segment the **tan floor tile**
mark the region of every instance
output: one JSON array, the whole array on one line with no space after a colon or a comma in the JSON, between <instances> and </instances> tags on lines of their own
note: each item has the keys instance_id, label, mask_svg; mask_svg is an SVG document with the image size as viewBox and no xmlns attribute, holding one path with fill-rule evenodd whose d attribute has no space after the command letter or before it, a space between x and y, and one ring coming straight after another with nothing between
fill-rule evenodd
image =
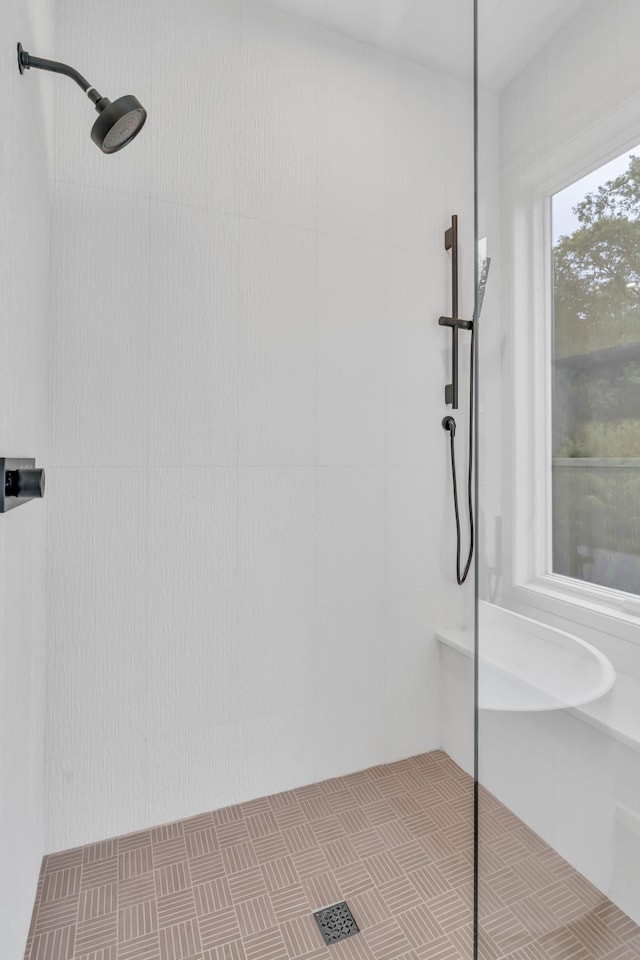
<instances>
[{"instance_id":1,"label":"tan floor tile","mask_svg":"<svg viewBox=\"0 0 640 960\"><path fill-rule=\"evenodd\" d=\"M472 956L473 852L472 820L473 782L441 750L144 830L44 857L24 960L468 960ZM482 960L640 960L640 928L481 786L480 850L479 869ZM362 932L326 948L311 912L346 899Z\"/></svg>"}]
</instances>

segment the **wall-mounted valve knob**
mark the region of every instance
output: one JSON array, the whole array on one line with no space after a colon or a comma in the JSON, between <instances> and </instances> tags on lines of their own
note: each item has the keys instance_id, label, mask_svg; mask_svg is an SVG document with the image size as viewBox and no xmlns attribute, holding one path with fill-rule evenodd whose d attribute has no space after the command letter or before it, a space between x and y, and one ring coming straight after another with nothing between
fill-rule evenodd
<instances>
[{"instance_id":1,"label":"wall-mounted valve knob","mask_svg":"<svg viewBox=\"0 0 640 960\"><path fill-rule=\"evenodd\" d=\"M37 468L33 458L0 458L0 513L6 512L30 500L43 498L45 490L45 471L41 468Z\"/></svg>"},{"instance_id":2,"label":"wall-mounted valve knob","mask_svg":"<svg viewBox=\"0 0 640 960\"><path fill-rule=\"evenodd\" d=\"M5 495L15 497L19 499L26 499L41 498L44 496L45 484L45 474L44 469L38 468L25 468L6 472L5 477Z\"/></svg>"}]
</instances>

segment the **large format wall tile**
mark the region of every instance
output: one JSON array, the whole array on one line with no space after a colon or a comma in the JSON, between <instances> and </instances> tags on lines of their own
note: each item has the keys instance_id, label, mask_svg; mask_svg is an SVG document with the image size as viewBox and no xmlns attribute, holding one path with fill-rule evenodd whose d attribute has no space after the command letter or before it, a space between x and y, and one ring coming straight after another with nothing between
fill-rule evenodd
<instances>
[{"instance_id":1,"label":"large format wall tile","mask_svg":"<svg viewBox=\"0 0 640 960\"><path fill-rule=\"evenodd\" d=\"M316 559L316 482L314 469L305 467L241 467L239 476L238 529L237 654L233 681L240 693L242 716L246 717L265 712L274 713L310 704L317 672L316 605L315 563Z\"/></svg>"},{"instance_id":2,"label":"large format wall tile","mask_svg":"<svg viewBox=\"0 0 640 960\"><path fill-rule=\"evenodd\" d=\"M53 265L52 322L53 464L68 466L146 466L148 396L149 201L111 191L57 182L53 228L58 239L54 249Z\"/></svg>"},{"instance_id":3,"label":"large format wall tile","mask_svg":"<svg viewBox=\"0 0 640 960\"><path fill-rule=\"evenodd\" d=\"M320 233L318 240L319 301L318 354L318 463L332 465L383 464L386 456L386 415L389 318L391 310L389 299L389 273L394 251L385 245Z\"/></svg>"},{"instance_id":4,"label":"large format wall tile","mask_svg":"<svg viewBox=\"0 0 640 960\"><path fill-rule=\"evenodd\" d=\"M238 210L248 216L312 228L316 226L318 163L317 136L318 125L317 53L314 41L316 32L312 26L289 16L277 16L263 4L249 1L243 5L239 121L241 126Z\"/></svg>"},{"instance_id":5,"label":"large format wall tile","mask_svg":"<svg viewBox=\"0 0 640 960\"><path fill-rule=\"evenodd\" d=\"M187 0L179 5L160 3L153 4L151 44L146 40L145 51L151 59L152 95L157 115L148 132L151 142L151 195L159 199L231 212L237 210L239 163L238 150L240 90L240 36L242 4L236 0Z\"/></svg>"},{"instance_id":6,"label":"large format wall tile","mask_svg":"<svg viewBox=\"0 0 640 960\"><path fill-rule=\"evenodd\" d=\"M149 547L148 570L149 598L149 650L150 664L147 701L149 736L173 734L187 739L206 724L223 723L237 712L239 699L236 674L239 655L235 625L237 578L237 483L235 470L228 468L203 468L164 467L155 469L149 480Z\"/></svg>"},{"instance_id":7,"label":"large format wall tile","mask_svg":"<svg viewBox=\"0 0 640 960\"><path fill-rule=\"evenodd\" d=\"M49 619L47 753L50 760L69 754L86 754L145 736L149 677L147 650L147 505L146 472L143 468L51 468L46 498L49 518L47 558L49 570ZM64 507L73 500L73 517ZM103 803L96 792L92 803Z\"/></svg>"},{"instance_id":8,"label":"large format wall tile","mask_svg":"<svg viewBox=\"0 0 640 960\"><path fill-rule=\"evenodd\" d=\"M152 735L148 741L145 762L143 795L153 799L153 805L163 822L171 820L177 808L186 811L188 816L199 814L221 798L238 798L237 773L234 777L234 763L237 759L238 732L234 723L214 724L209 723L194 727L186 737L181 729L173 731L165 727L165 732ZM212 691L212 698L216 697L216 691Z\"/></svg>"},{"instance_id":9,"label":"large format wall tile","mask_svg":"<svg viewBox=\"0 0 640 960\"><path fill-rule=\"evenodd\" d=\"M439 227L447 216L446 202L455 204L451 212L461 212L459 194L444 198L444 188L448 175L458 176L458 190L463 186L459 168L464 162L464 154L456 156L450 144L453 126L466 138L470 134L466 125L472 105L471 89L441 74L399 59L390 68L385 148L387 169L384 186L386 240L397 245L431 253L441 253L443 245ZM455 107L456 123L452 124L444 106L448 99L448 91L453 83L455 90L452 99L459 100ZM442 131L443 140L439 143L437 131Z\"/></svg>"},{"instance_id":10,"label":"large format wall tile","mask_svg":"<svg viewBox=\"0 0 640 960\"><path fill-rule=\"evenodd\" d=\"M316 395L317 333L317 240L314 232L243 218L240 223L239 272L243 279L240 298L239 371L239 460L241 464L315 464L317 420Z\"/></svg>"},{"instance_id":11,"label":"large format wall tile","mask_svg":"<svg viewBox=\"0 0 640 960\"><path fill-rule=\"evenodd\" d=\"M153 465L215 466L234 465L237 459L238 311L238 276L237 269L238 223L237 218L200 208L157 202L152 205L151 222L152 249L150 283L151 318L147 345L150 360L149 423L149 462Z\"/></svg>"},{"instance_id":12,"label":"large format wall tile","mask_svg":"<svg viewBox=\"0 0 640 960\"><path fill-rule=\"evenodd\" d=\"M238 723L234 732L234 748L230 766L230 778L236 799L256 796L263 783L277 783L285 789L294 788L298 783L300 774L313 777L318 775L320 750L317 745L327 736L327 727L322 730L318 722L323 707L314 705L311 710L308 702L302 705L246 716ZM316 669L315 658L311 658L310 671ZM252 762L248 764L243 758L253 756Z\"/></svg>"},{"instance_id":13,"label":"large format wall tile","mask_svg":"<svg viewBox=\"0 0 640 960\"><path fill-rule=\"evenodd\" d=\"M317 656L330 673L330 681L324 685L324 698L334 702L351 697L354 701L382 695L384 678L384 652L387 640L385 574L386 554L385 527L385 470L381 467L325 467L318 471L318 558L317 562L318 620ZM324 684L324 672L319 672L317 680L319 686Z\"/></svg>"},{"instance_id":14,"label":"large format wall tile","mask_svg":"<svg viewBox=\"0 0 640 960\"><path fill-rule=\"evenodd\" d=\"M92 842L112 830L117 822L126 822L134 829L143 829L148 822L149 795L146 791L144 778L146 762L147 745L144 739L140 738L124 744L118 743L82 754L74 754L48 758L46 765L47 815L47 832L49 845L57 849L64 849L72 842ZM96 801L88 803L88 797L95 797Z\"/></svg>"},{"instance_id":15,"label":"large format wall tile","mask_svg":"<svg viewBox=\"0 0 640 960\"><path fill-rule=\"evenodd\" d=\"M387 165L387 139L390 133L389 124L390 78L386 68L390 59L378 51L364 47L327 31L320 39L318 148L318 224L321 231L369 240L387 241L388 227L385 217L388 176L396 174Z\"/></svg>"},{"instance_id":16,"label":"large format wall tile","mask_svg":"<svg viewBox=\"0 0 640 960\"><path fill-rule=\"evenodd\" d=\"M420 249L394 249L389 252L388 283L386 383L387 457L390 465L434 465L442 462L445 445L441 424L443 408L444 385L451 380L450 357L450 331L437 326L438 317L449 312L450 296L447 258L444 251L428 256ZM460 361L461 398L468 382L468 364L465 368ZM464 343L461 338L459 355L464 356Z\"/></svg>"}]
</instances>

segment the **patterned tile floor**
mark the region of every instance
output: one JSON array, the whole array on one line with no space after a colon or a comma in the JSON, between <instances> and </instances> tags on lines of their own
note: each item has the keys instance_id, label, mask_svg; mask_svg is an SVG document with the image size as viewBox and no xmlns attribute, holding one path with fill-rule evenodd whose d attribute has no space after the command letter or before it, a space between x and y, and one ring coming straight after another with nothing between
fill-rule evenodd
<instances>
[{"instance_id":1,"label":"patterned tile floor","mask_svg":"<svg viewBox=\"0 0 640 960\"><path fill-rule=\"evenodd\" d=\"M470 960L472 953L472 781L445 753L438 751L44 858L25 958L31 960L360 960ZM482 804L481 908L483 960L639 960L640 929L494 798L485 793ZM341 900L347 901L362 932L329 948L324 945L311 911Z\"/></svg>"}]
</instances>

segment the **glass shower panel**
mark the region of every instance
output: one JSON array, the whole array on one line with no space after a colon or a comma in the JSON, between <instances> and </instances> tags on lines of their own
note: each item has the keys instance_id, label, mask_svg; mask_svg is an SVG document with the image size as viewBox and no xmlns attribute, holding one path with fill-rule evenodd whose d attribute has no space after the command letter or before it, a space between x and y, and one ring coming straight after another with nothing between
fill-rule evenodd
<instances>
[{"instance_id":1,"label":"glass shower panel","mask_svg":"<svg viewBox=\"0 0 640 960\"><path fill-rule=\"evenodd\" d=\"M478 499L476 716L477 738L477 877L476 956L482 960L629 960L640 956L640 372L640 68L632 46L640 24L640 6L626 0L546 0L542 2L477 0L477 254L479 278L490 259L490 273L478 326Z\"/></svg>"}]
</instances>

